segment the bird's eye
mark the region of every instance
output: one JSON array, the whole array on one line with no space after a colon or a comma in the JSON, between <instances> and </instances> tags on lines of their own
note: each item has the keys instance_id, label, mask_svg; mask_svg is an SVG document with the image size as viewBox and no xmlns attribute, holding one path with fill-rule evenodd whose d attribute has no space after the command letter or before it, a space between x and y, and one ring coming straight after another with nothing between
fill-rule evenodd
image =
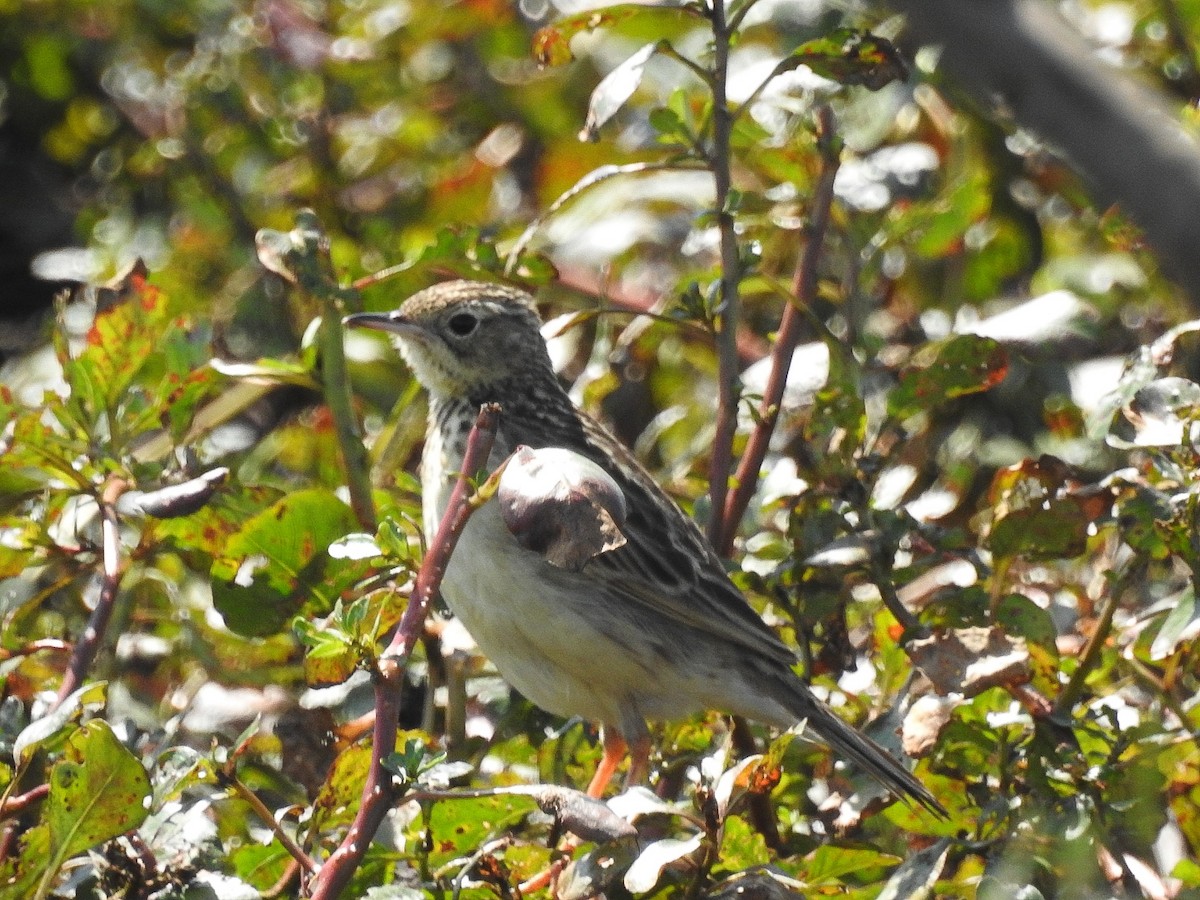
<instances>
[{"instance_id":1,"label":"bird's eye","mask_svg":"<svg viewBox=\"0 0 1200 900\"><path fill-rule=\"evenodd\" d=\"M470 313L463 312L453 315L448 321L448 326L453 334L460 337L465 337L475 330L478 324L477 317Z\"/></svg>"}]
</instances>

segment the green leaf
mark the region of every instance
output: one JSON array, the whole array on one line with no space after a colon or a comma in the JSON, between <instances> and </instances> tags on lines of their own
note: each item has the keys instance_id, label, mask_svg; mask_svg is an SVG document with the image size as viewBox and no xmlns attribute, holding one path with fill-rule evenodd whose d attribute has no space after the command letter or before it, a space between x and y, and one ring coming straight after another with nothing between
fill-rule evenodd
<instances>
[{"instance_id":1,"label":"green leaf","mask_svg":"<svg viewBox=\"0 0 1200 900\"><path fill-rule=\"evenodd\" d=\"M1044 506L1029 506L1013 510L998 518L993 524L986 543L993 553L1001 557L1024 556L1033 559L1060 559L1078 556L1086 550L1088 522L1079 505L1072 497L1047 499Z\"/></svg>"},{"instance_id":2,"label":"green leaf","mask_svg":"<svg viewBox=\"0 0 1200 900\"><path fill-rule=\"evenodd\" d=\"M686 16L698 16L698 10L687 6L651 5L632 3L624 3L586 11L566 18L538 30L533 37L532 52L540 66L559 66L575 59L570 49L570 42L578 34L600 28L610 27L629 20L641 20L653 33L660 33L670 22L679 22Z\"/></svg>"},{"instance_id":3,"label":"green leaf","mask_svg":"<svg viewBox=\"0 0 1200 900\"><path fill-rule=\"evenodd\" d=\"M309 489L291 494L256 516L230 538L223 554L212 565L214 604L232 630L248 636L263 636L275 633L305 604L314 601L325 610L332 608L340 589L337 581L330 578L330 573L339 569L325 552L331 543L354 529L356 524L350 508L326 489ZM344 574L348 562L339 568Z\"/></svg>"},{"instance_id":4,"label":"green leaf","mask_svg":"<svg viewBox=\"0 0 1200 900\"><path fill-rule=\"evenodd\" d=\"M63 373L71 392L70 403L81 405L85 423L94 421L103 414L115 412L119 399L146 363L157 351L167 329L170 313L165 295L145 282L141 275L134 275L129 282L133 295L98 314L86 338L86 347L76 358L66 361Z\"/></svg>"},{"instance_id":5,"label":"green leaf","mask_svg":"<svg viewBox=\"0 0 1200 900\"><path fill-rule=\"evenodd\" d=\"M945 340L932 343L920 348L899 375L899 383L888 399L888 410L891 417L902 421L919 412L930 410L951 399L988 390L1001 382L1008 371L1007 353L996 340L972 335L956 335Z\"/></svg>"},{"instance_id":6,"label":"green leaf","mask_svg":"<svg viewBox=\"0 0 1200 900\"><path fill-rule=\"evenodd\" d=\"M362 661L362 656L353 637L340 629L328 625L320 627L304 617L297 617L293 625L301 641L309 648L305 656L304 670L306 682L311 685L323 685L340 684L350 677Z\"/></svg>"},{"instance_id":7,"label":"green leaf","mask_svg":"<svg viewBox=\"0 0 1200 900\"><path fill-rule=\"evenodd\" d=\"M1019 594L1008 594L997 602L994 612L994 620L1009 634L1023 637L1031 643L1040 645L1051 650L1055 649L1058 633L1049 611L1039 606L1026 596Z\"/></svg>"},{"instance_id":8,"label":"green leaf","mask_svg":"<svg viewBox=\"0 0 1200 900\"><path fill-rule=\"evenodd\" d=\"M864 870L888 868L901 862L900 858L877 850L862 847L823 845L811 853L806 859L807 864L803 872L805 881L815 884L835 881L850 873L857 873Z\"/></svg>"},{"instance_id":9,"label":"green leaf","mask_svg":"<svg viewBox=\"0 0 1200 900\"><path fill-rule=\"evenodd\" d=\"M313 804L312 823L314 833L323 833L334 827L348 824L356 815L371 763L372 754L370 745L357 744L349 747L337 756Z\"/></svg>"},{"instance_id":10,"label":"green leaf","mask_svg":"<svg viewBox=\"0 0 1200 900\"><path fill-rule=\"evenodd\" d=\"M749 825L739 815L728 816L723 825L721 852L721 865L723 869L733 872L738 872L751 867L765 865L770 862L771 854L761 833Z\"/></svg>"},{"instance_id":11,"label":"green leaf","mask_svg":"<svg viewBox=\"0 0 1200 900\"><path fill-rule=\"evenodd\" d=\"M650 58L666 43L662 41L655 41L645 45L608 73L595 88L591 96L584 128L580 135L580 140L597 141L600 128L626 103L636 90L641 81L645 67Z\"/></svg>"},{"instance_id":12,"label":"green leaf","mask_svg":"<svg viewBox=\"0 0 1200 900\"><path fill-rule=\"evenodd\" d=\"M52 855L51 839L48 826L42 823L29 828L21 838L16 853L8 858L0 869L0 900L26 900L33 895L34 887L45 872Z\"/></svg>"},{"instance_id":13,"label":"green leaf","mask_svg":"<svg viewBox=\"0 0 1200 900\"><path fill-rule=\"evenodd\" d=\"M277 488L235 483L225 487L205 506L186 517L148 521L143 526L159 540L182 551L193 551L202 553L209 557L216 557L229 547L232 538L245 527L247 522L269 505L281 500L281 493Z\"/></svg>"},{"instance_id":14,"label":"green leaf","mask_svg":"<svg viewBox=\"0 0 1200 900\"><path fill-rule=\"evenodd\" d=\"M50 773L50 790L43 813L52 851L40 881L37 898L46 896L63 864L73 856L139 826L147 816L145 801L150 794L150 781L143 766L118 740L106 722L95 720L79 728L68 739L62 759L53 766Z\"/></svg>"},{"instance_id":15,"label":"green leaf","mask_svg":"<svg viewBox=\"0 0 1200 900\"><path fill-rule=\"evenodd\" d=\"M429 856L430 867L435 869L460 856L469 855L478 849L485 841L511 827L526 817L536 807L533 798L514 795L500 795L487 797L436 802L429 812L429 833L433 848Z\"/></svg>"},{"instance_id":16,"label":"green leaf","mask_svg":"<svg viewBox=\"0 0 1200 900\"><path fill-rule=\"evenodd\" d=\"M838 28L823 36L806 42L796 49L780 71L787 71L804 64L817 74L845 85L860 85L872 90L879 90L891 82L906 80L909 69L890 41L865 32L850 28Z\"/></svg>"},{"instance_id":17,"label":"green leaf","mask_svg":"<svg viewBox=\"0 0 1200 900\"><path fill-rule=\"evenodd\" d=\"M1173 598L1174 603L1162 623L1150 649L1150 659L1157 661L1165 659L1173 653L1182 641L1195 637L1200 629L1200 602L1196 595L1193 583L1189 581L1186 587Z\"/></svg>"},{"instance_id":18,"label":"green leaf","mask_svg":"<svg viewBox=\"0 0 1200 900\"><path fill-rule=\"evenodd\" d=\"M229 854L229 860L238 878L264 892L278 881L293 861L292 857L276 838L268 844L264 845L253 843L238 847ZM235 890L231 884L228 896L245 896ZM224 894L215 894L218 898ZM257 896L256 892L250 896Z\"/></svg>"}]
</instances>

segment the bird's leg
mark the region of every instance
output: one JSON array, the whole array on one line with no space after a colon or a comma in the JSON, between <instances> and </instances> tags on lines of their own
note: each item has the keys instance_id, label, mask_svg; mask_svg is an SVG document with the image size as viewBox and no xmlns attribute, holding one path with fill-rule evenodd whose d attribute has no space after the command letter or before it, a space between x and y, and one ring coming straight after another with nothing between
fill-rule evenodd
<instances>
[{"instance_id":1,"label":"bird's leg","mask_svg":"<svg viewBox=\"0 0 1200 900\"><path fill-rule=\"evenodd\" d=\"M624 739L614 730L605 727L602 731L603 756L586 790L586 794L592 798L599 799L610 782L617 768L629 749ZM630 774L634 773L631 767Z\"/></svg>"},{"instance_id":2,"label":"bird's leg","mask_svg":"<svg viewBox=\"0 0 1200 900\"><path fill-rule=\"evenodd\" d=\"M641 733L629 747L630 763L626 780L626 787L645 783L648 777L649 767L649 759L651 748L651 740L648 733Z\"/></svg>"}]
</instances>

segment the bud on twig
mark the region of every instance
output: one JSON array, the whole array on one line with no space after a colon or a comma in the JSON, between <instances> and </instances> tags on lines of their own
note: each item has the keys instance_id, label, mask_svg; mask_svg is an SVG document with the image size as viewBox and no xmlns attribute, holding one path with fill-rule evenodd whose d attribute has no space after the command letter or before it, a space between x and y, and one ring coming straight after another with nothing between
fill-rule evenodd
<instances>
[{"instance_id":1,"label":"bud on twig","mask_svg":"<svg viewBox=\"0 0 1200 900\"><path fill-rule=\"evenodd\" d=\"M563 448L543 448L535 450L521 445L513 454L500 478L496 498L505 524L523 547L538 553L554 566L574 571L580 570L593 557L624 545L626 540L620 529L626 517L626 501L621 488L601 467L577 453Z\"/></svg>"}]
</instances>

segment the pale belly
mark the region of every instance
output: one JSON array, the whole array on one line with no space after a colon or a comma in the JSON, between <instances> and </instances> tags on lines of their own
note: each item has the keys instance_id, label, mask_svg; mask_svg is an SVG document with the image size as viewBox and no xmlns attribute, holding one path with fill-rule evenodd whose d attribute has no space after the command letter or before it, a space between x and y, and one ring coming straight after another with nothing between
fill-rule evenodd
<instances>
[{"instance_id":1,"label":"pale belly","mask_svg":"<svg viewBox=\"0 0 1200 900\"><path fill-rule=\"evenodd\" d=\"M729 644L646 613L612 608L623 601L596 590L587 567L576 573L551 566L537 554L521 547L504 525L494 499L473 512L453 552L441 588L442 597L501 675L514 687L540 708L564 717L578 716L616 729L629 740L645 732L645 721L680 718L707 708L745 714L763 721L789 726L795 719L747 678ZM433 536L453 486L448 479L438 491L428 491L424 499L425 534ZM427 442L426 454L440 452L437 442ZM504 457L494 453L488 469L493 469Z\"/></svg>"},{"instance_id":2,"label":"pale belly","mask_svg":"<svg viewBox=\"0 0 1200 900\"><path fill-rule=\"evenodd\" d=\"M693 711L678 699L686 693L664 699L662 674L653 670L653 660L609 636L576 610L582 604L603 602L599 595L587 588L586 573L569 573L551 568L539 556L518 546L504 526L495 503L488 503L473 514L454 552L441 589L447 604L469 630L482 651L513 686L537 705L560 716L577 715L627 731L638 727L643 719L680 716ZM664 702L673 708L660 709Z\"/></svg>"}]
</instances>

